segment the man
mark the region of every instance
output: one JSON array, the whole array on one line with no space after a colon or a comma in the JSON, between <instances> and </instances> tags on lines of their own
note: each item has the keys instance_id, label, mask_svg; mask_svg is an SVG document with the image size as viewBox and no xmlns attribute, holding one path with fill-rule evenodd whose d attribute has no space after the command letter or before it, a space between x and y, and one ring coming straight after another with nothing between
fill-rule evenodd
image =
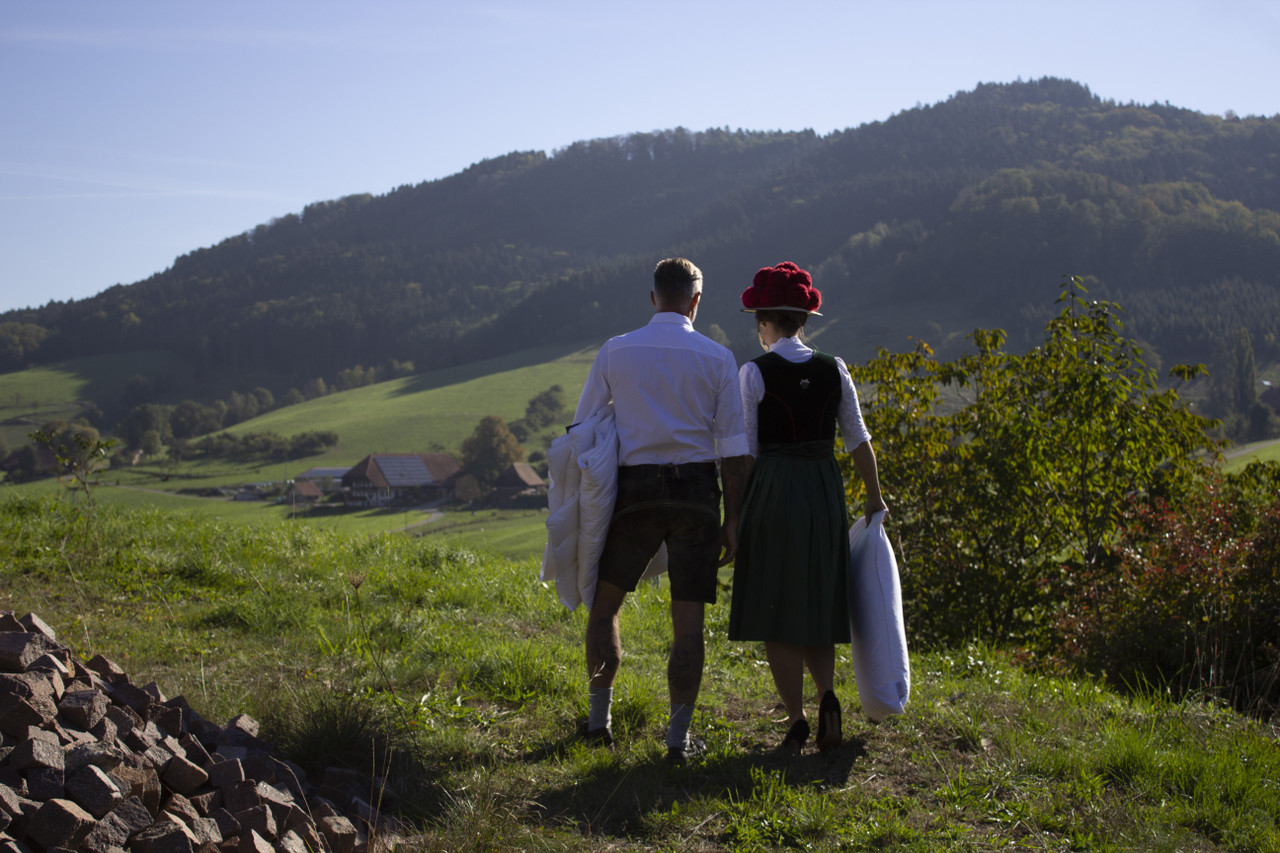
<instances>
[{"instance_id":1,"label":"man","mask_svg":"<svg viewBox=\"0 0 1280 853\"><path fill-rule=\"evenodd\" d=\"M574 422L581 422L612 400L619 442L618 498L601 559L594 598L589 611L585 645L590 688L587 740L611 746L610 712L613 685L621 660L618 614L627 593L633 591L646 567L663 542L667 543L673 637L667 668L671 710L666 739L669 760L678 763L705 750L704 742L688 737L689 726L704 667L704 606L716 600L718 567L730 563L736 550L738 513L749 459L735 359L729 351L692 329L702 294L702 272L687 259L673 258L657 263L650 299L656 311L647 326L607 341L595 359L579 402ZM724 518L721 524L715 459L719 458L724 487Z\"/></svg>"}]
</instances>

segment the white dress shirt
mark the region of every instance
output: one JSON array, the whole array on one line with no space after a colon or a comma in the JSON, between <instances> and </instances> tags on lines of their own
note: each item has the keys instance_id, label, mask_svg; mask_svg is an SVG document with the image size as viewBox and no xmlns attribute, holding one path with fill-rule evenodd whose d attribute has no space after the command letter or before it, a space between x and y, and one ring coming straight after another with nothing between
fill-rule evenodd
<instances>
[{"instance_id":1,"label":"white dress shirt","mask_svg":"<svg viewBox=\"0 0 1280 853\"><path fill-rule=\"evenodd\" d=\"M734 357L727 349L695 331L689 318L675 312L659 312L643 327L605 342L593 363L577 407L575 422L583 421L612 400L615 412L619 444L618 464L631 465L699 462L744 455L749 451Z\"/></svg>"},{"instance_id":2,"label":"white dress shirt","mask_svg":"<svg viewBox=\"0 0 1280 853\"><path fill-rule=\"evenodd\" d=\"M856 391L847 367L841 358L835 358L841 379L842 393L837 415L837 420L847 450L852 450L860 444L872 440L862 418ZM758 406L764 395L764 381L759 369L753 362L747 361L739 371L739 381L743 400L744 418L750 453L753 457L759 455L758 430ZM815 351L795 338L782 337L771 346L769 351L779 355L791 363L803 363L812 358Z\"/></svg>"}]
</instances>

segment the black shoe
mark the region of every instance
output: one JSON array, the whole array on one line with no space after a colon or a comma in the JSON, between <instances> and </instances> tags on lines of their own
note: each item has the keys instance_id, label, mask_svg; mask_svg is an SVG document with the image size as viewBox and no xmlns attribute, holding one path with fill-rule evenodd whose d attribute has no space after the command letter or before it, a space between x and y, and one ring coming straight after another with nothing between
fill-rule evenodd
<instances>
[{"instance_id":1,"label":"black shoe","mask_svg":"<svg viewBox=\"0 0 1280 853\"><path fill-rule=\"evenodd\" d=\"M842 741L842 723L840 703L833 691L827 691L822 698L819 707L819 722L816 742L819 750L826 751L839 746Z\"/></svg>"},{"instance_id":2,"label":"black shoe","mask_svg":"<svg viewBox=\"0 0 1280 853\"><path fill-rule=\"evenodd\" d=\"M685 747L669 747L666 760L668 764L677 765L683 765L690 759L704 755L707 750L704 740L690 737Z\"/></svg>"},{"instance_id":3,"label":"black shoe","mask_svg":"<svg viewBox=\"0 0 1280 853\"><path fill-rule=\"evenodd\" d=\"M779 752L794 754L799 754L810 735L810 727L806 718L802 718L792 725L779 748Z\"/></svg>"},{"instance_id":4,"label":"black shoe","mask_svg":"<svg viewBox=\"0 0 1280 853\"><path fill-rule=\"evenodd\" d=\"M591 747L607 748L612 749L615 743L614 739L609 728L605 727L598 729L585 731L581 734L581 738L584 744Z\"/></svg>"}]
</instances>

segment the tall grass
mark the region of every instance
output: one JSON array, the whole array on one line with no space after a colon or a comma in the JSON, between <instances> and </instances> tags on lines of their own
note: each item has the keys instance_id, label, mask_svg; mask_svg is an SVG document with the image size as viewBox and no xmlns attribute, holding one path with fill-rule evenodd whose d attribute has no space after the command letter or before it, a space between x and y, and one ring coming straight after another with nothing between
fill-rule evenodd
<instances>
[{"instance_id":1,"label":"tall grass","mask_svg":"<svg viewBox=\"0 0 1280 853\"><path fill-rule=\"evenodd\" d=\"M288 525L250 526L42 497L0 500L0 607L40 613L83 656L102 653L218 721L244 711L259 717L282 751L309 770L341 765L378 777L382 807L411 821L403 847L420 850L1086 850L1280 850L1280 758L1273 727L1192 697L1174 703L1161 693L1118 695L1099 682L1025 670L1007 651L981 647L915 652L913 695L907 714L874 726L862 720L846 652L835 685L845 704L847 743L836 752L785 759L772 751L783 735L782 717L760 648L727 641L727 597L709 610L706 676L693 727L710 744L708 757L680 769L666 766L661 738L666 716L665 660L670 631L665 589L644 586L629 598L621 618L625 656L614 709L616 750L588 750L573 735L585 708L581 610L569 614L537 579L534 560L513 561L431 538L347 534Z\"/></svg>"}]
</instances>

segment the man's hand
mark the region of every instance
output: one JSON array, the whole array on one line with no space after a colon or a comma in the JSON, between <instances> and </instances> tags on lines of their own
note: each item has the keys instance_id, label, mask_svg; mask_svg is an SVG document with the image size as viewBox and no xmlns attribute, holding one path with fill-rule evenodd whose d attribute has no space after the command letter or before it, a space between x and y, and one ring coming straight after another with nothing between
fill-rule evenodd
<instances>
[{"instance_id":1,"label":"man's hand","mask_svg":"<svg viewBox=\"0 0 1280 853\"><path fill-rule=\"evenodd\" d=\"M745 456L722 458L720 462L720 472L723 485L723 499L724 519L721 529L720 541L724 553L718 565L722 567L731 563L736 555L738 517L753 457Z\"/></svg>"},{"instance_id":2,"label":"man's hand","mask_svg":"<svg viewBox=\"0 0 1280 853\"><path fill-rule=\"evenodd\" d=\"M737 524L736 519L731 523L727 521L721 526L720 539L723 555L718 563L718 567L724 567L733 561L736 555L737 545Z\"/></svg>"}]
</instances>

